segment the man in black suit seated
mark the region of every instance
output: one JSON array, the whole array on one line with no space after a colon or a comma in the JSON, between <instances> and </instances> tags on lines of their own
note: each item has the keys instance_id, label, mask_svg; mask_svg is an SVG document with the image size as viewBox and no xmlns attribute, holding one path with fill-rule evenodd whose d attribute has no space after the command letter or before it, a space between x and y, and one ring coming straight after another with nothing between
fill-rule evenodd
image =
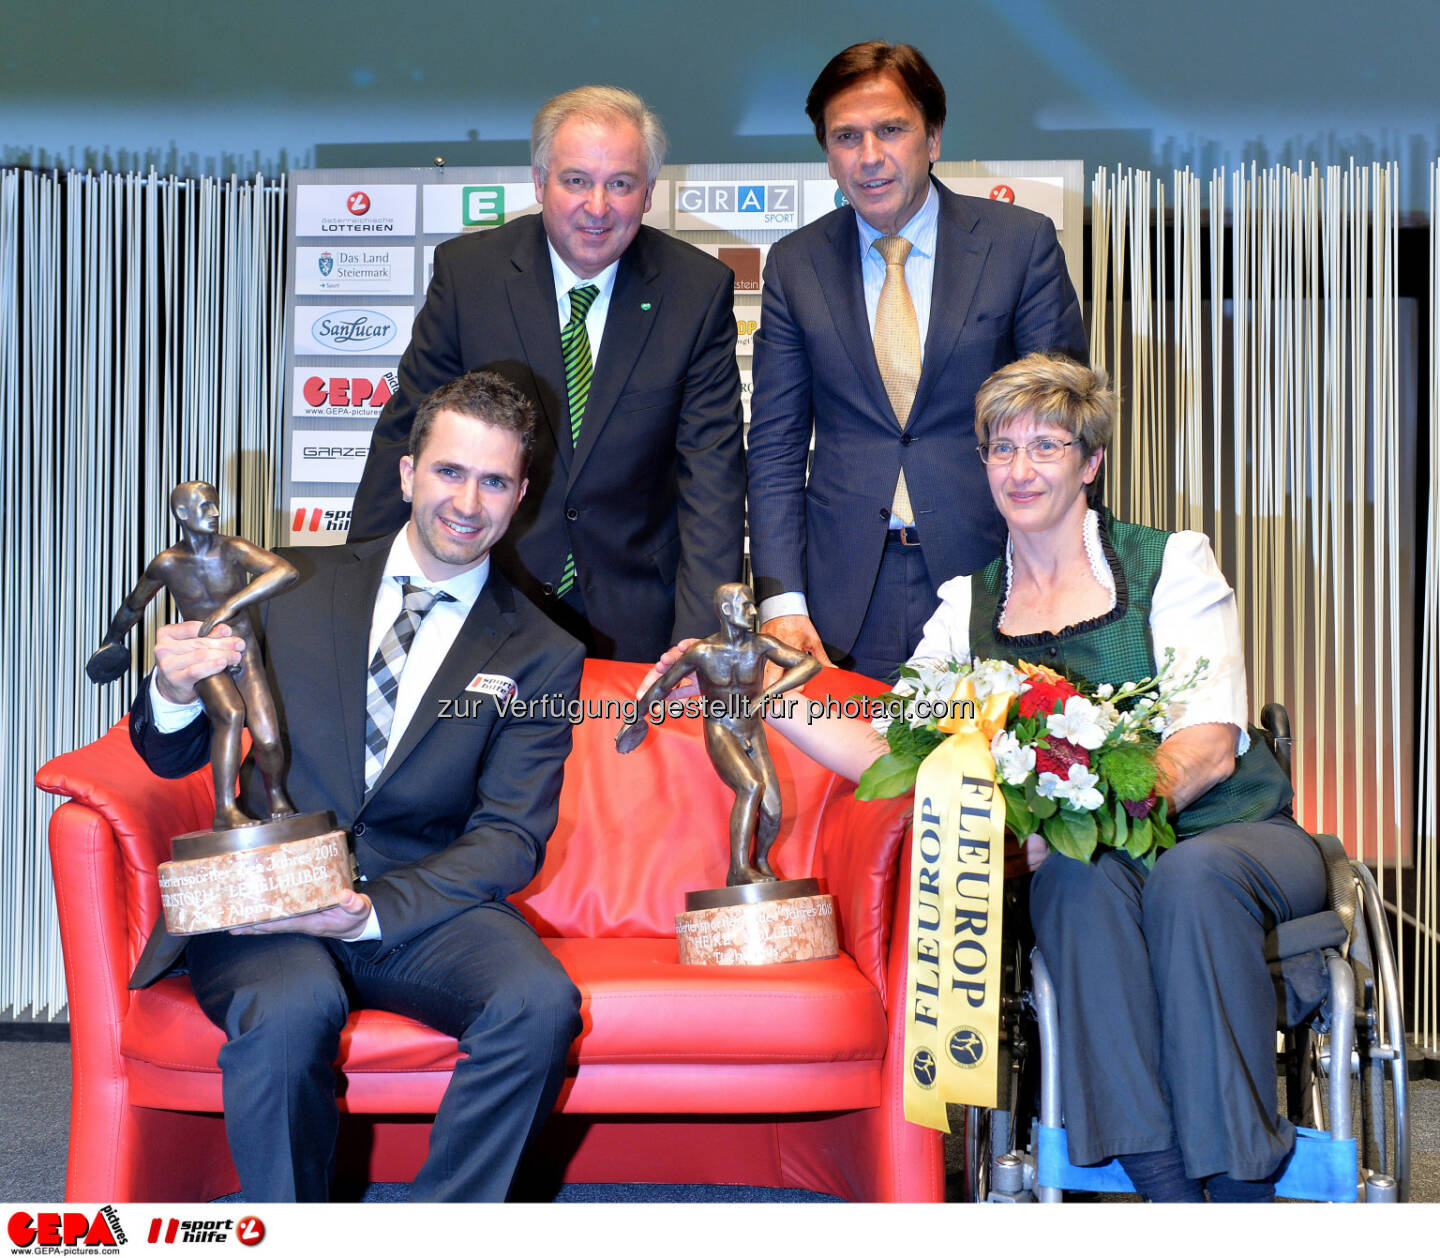
<instances>
[{"instance_id":1,"label":"man in black suit seated","mask_svg":"<svg viewBox=\"0 0 1440 1258\"><path fill-rule=\"evenodd\" d=\"M411 1200L503 1200L526 1142L552 1109L580 1021L576 987L507 898L534 878L554 825L571 730L562 713L578 691L583 649L516 593L489 558L524 497L535 424L528 399L496 375L476 371L436 390L421 406L397 475L410 506L408 523L393 535L361 544L285 552L301 579L262 607L265 665L282 708L291 757L289 793L300 812L330 810L353 836L360 881L338 906L303 917L181 940L156 927L130 985L147 986L183 960L201 1007L228 1037L220 1053L227 1134L245 1195L250 1200L324 1200L328 1193L337 1135L334 1070L342 1028L352 1007L400 1012L456 1037L462 1053L435 1119L429 1154L412 1187ZM131 709L131 739L154 772L176 778L204 765L209 749L208 719L195 698L195 682L236 664L247 646L226 624L204 639L193 620L160 630L156 668ZM262 777L247 760L240 789L252 812L266 803Z\"/></svg>"},{"instance_id":2,"label":"man in black suit seated","mask_svg":"<svg viewBox=\"0 0 1440 1258\"><path fill-rule=\"evenodd\" d=\"M643 225L666 143L658 120L633 93L610 87L582 87L556 97L540 108L532 130L532 166L541 212L439 245L430 286L398 371L399 387L381 414L353 508L351 540L380 536L404 523L397 469L420 397L459 372L483 366L504 376L534 401L540 419L530 490L495 558L508 577L596 656L651 661L677 639L711 632L713 590L741 576L745 479L732 272L713 257Z\"/></svg>"}]
</instances>

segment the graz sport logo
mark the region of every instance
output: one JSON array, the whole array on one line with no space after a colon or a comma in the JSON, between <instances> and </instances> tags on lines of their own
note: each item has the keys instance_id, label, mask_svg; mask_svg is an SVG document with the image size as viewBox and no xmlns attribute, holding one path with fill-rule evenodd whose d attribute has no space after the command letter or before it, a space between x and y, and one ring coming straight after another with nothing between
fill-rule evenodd
<instances>
[{"instance_id":1,"label":"graz sport logo","mask_svg":"<svg viewBox=\"0 0 1440 1258\"><path fill-rule=\"evenodd\" d=\"M937 1065L934 1055L929 1048L921 1047L913 1054L910 1066L913 1078L923 1088L929 1089L933 1087L936 1079Z\"/></svg>"},{"instance_id":2,"label":"graz sport logo","mask_svg":"<svg viewBox=\"0 0 1440 1258\"><path fill-rule=\"evenodd\" d=\"M334 266L334 259L332 254L328 250L321 253L317 261L318 268L322 277L327 277L332 273Z\"/></svg>"},{"instance_id":3,"label":"graz sport logo","mask_svg":"<svg viewBox=\"0 0 1440 1258\"><path fill-rule=\"evenodd\" d=\"M397 330L395 322L387 316L374 310L347 309L328 313L315 320L312 326L312 336L317 343L331 350L360 352L386 345L395 337Z\"/></svg>"},{"instance_id":4,"label":"graz sport logo","mask_svg":"<svg viewBox=\"0 0 1440 1258\"><path fill-rule=\"evenodd\" d=\"M956 1065L966 1069L976 1067L984 1061L986 1052L985 1040L979 1031L970 1026L960 1026L951 1033L947 1042L947 1052Z\"/></svg>"}]
</instances>

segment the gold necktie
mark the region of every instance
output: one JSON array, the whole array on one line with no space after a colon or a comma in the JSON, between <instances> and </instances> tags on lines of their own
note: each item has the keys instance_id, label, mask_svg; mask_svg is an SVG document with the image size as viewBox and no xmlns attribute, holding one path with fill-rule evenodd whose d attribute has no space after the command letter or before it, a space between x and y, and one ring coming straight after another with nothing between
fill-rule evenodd
<instances>
[{"instance_id":1,"label":"gold necktie","mask_svg":"<svg viewBox=\"0 0 1440 1258\"><path fill-rule=\"evenodd\" d=\"M877 365L891 405L902 429L907 425L921 373L921 347L915 310L905 278L904 267L913 243L901 237L892 235L877 238L872 245L886 263L886 274L877 305L873 337ZM891 510L904 524L914 523L914 517L902 468L897 480Z\"/></svg>"}]
</instances>

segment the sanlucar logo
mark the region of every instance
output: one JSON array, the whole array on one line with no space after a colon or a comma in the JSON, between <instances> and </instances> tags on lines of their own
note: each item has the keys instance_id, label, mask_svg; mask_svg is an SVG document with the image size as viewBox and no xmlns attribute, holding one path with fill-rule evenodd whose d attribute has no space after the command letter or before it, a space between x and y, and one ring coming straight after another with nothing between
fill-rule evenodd
<instances>
[{"instance_id":1,"label":"sanlucar logo","mask_svg":"<svg viewBox=\"0 0 1440 1258\"><path fill-rule=\"evenodd\" d=\"M397 334L396 322L380 311L365 309L346 309L326 313L311 324L311 335L317 344L339 352L365 352L387 345Z\"/></svg>"}]
</instances>

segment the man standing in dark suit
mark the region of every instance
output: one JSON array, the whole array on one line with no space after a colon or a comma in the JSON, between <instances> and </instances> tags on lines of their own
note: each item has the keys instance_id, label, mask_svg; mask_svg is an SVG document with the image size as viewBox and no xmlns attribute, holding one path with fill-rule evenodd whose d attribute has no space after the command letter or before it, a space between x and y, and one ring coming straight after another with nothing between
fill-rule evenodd
<instances>
[{"instance_id":1,"label":"man standing in dark suit","mask_svg":"<svg viewBox=\"0 0 1440 1258\"><path fill-rule=\"evenodd\" d=\"M943 580L977 570L998 553L1004 536L974 443L974 395L991 372L1034 350L1056 350L1087 358L1080 308L1049 219L1010 205L952 194L931 178L946 112L944 88L918 49L876 41L847 47L823 69L805 104L847 206L772 245L765 270L761 322L756 335L749 449L751 557L764 632L872 676L889 679L917 646Z\"/></svg>"},{"instance_id":2,"label":"man standing in dark suit","mask_svg":"<svg viewBox=\"0 0 1440 1258\"><path fill-rule=\"evenodd\" d=\"M353 836L360 881L339 905L312 915L178 940L157 925L130 984L144 987L182 958L203 1011L227 1034L220 1056L227 1137L249 1200L325 1200L338 1128L333 1065L352 1005L401 1012L456 1037L462 1052L435 1120L428 1156L412 1187L411 1200L503 1200L526 1142L552 1109L580 1021L576 987L507 898L534 878L554 824L571 731L564 712L578 690L583 649L516 593L488 559L527 492L525 469L535 427L528 400L496 375L476 371L439 389L421 405L398 476L411 507L407 525L393 536L353 546L287 551L300 581L263 605L265 667L283 708L291 797L300 812L329 810ZM205 638L194 620L160 630L156 670L131 709L131 738L151 769L170 778L192 772L206 761L210 723L195 699L195 682L237 664L247 640L223 624ZM253 809L266 803L262 776L247 761L240 790Z\"/></svg>"},{"instance_id":3,"label":"man standing in dark suit","mask_svg":"<svg viewBox=\"0 0 1440 1258\"><path fill-rule=\"evenodd\" d=\"M541 417L530 490L496 556L506 576L597 656L651 661L674 640L711 631L713 589L741 574L745 479L731 271L700 251L642 225L666 144L658 121L634 94L611 87L583 87L553 98L535 116L531 159L541 214L446 242L436 250L433 279L398 371L399 387L380 417L352 512L351 540L379 536L404 522L396 471L419 399L443 380L479 366L498 372L532 398Z\"/></svg>"}]
</instances>

